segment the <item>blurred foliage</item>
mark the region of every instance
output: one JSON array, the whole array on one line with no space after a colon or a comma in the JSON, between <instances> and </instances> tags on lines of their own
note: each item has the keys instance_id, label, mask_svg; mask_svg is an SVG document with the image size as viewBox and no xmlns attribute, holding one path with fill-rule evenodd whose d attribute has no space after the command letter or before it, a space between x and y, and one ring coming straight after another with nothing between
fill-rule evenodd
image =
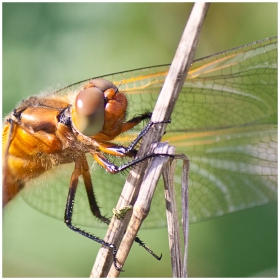
<instances>
[{"instance_id":1,"label":"blurred foliage","mask_svg":"<svg viewBox=\"0 0 280 280\"><path fill-rule=\"evenodd\" d=\"M174 54L192 6L188 3L3 3L3 115L9 113L19 101L48 87L55 88L59 85L66 85L87 78L142 67L170 63ZM277 276L277 207L276 202L190 226L189 246L189 277L218 277ZM3 277L88 277L98 249L99 245L70 231L62 222L35 211L18 197L5 209L3 225ZM216 3L211 5L203 29L196 57L204 56L278 34L277 33L277 3ZM122 277L171 277L166 229L142 230L139 235L154 251L163 253L163 261L157 262L138 246L134 246L122 273ZM105 230L93 230L97 236L104 236Z\"/></svg>"}]
</instances>

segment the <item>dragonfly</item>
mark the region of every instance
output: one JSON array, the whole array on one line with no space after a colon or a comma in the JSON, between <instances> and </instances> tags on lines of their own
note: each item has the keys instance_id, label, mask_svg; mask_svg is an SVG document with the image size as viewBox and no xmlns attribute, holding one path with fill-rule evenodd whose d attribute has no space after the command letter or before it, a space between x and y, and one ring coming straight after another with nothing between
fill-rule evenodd
<instances>
[{"instance_id":1,"label":"dragonfly","mask_svg":"<svg viewBox=\"0 0 280 280\"><path fill-rule=\"evenodd\" d=\"M92 182L94 194L103 215L109 215L117 202L126 178L122 173L105 172L116 166L125 166L125 156L134 157L137 151L137 145L130 145L145 126L142 121L149 120L152 110L169 69L169 64L116 73L82 81L53 92L46 92L23 101L6 119L3 130L3 197L9 197L6 202L19 194L31 206L41 212L63 220L72 174L75 169L75 157L82 157L85 168L89 168L90 178L86 179ZM219 216L267 203L277 199L277 68L277 37L272 37L194 61L190 69L163 139L176 147L176 152L186 154L190 160L189 183L189 214L191 223L199 222ZM118 117L123 125L121 129L106 138L102 132L113 117L106 119L106 115L101 117L102 121L92 128L93 134L89 134L75 116L79 106L76 97L82 92L93 89L92 84L103 93L96 109L105 107L105 89L113 89L113 93L121 93L128 107L114 120L112 128L118 123ZM90 227L106 227L107 225L94 217L88 202L88 192L80 175L78 179L72 220L78 225ZM62 161L54 156L50 163L45 157L44 147L49 145L56 152L55 139L50 141L50 134L62 123L68 128L60 131L77 138L70 144L78 151L64 152ZM164 193L161 181L155 194L149 215L144 222L143 227L153 228L166 226ZM23 143L28 138L41 131L45 134L39 139L45 146L28 147L32 151L36 150L37 156L33 162L23 152L14 157L12 152L20 148L13 143ZM83 138L96 141L95 152L91 153L79 141ZM175 172L176 195L180 202L180 167ZM26 159L30 168L24 168L24 174L19 175L11 169L19 170L17 164ZM7 181L12 175L18 184L15 190L10 190L11 183ZM55 126L46 129L46 123L52 115ZM41 107L40 117L32 115L35 107ZM39 160L46 161L43 169L38 165L39 157L44 157ZM122 154L122 149L128 147L129 151ZM61 149L69 148L67 142Z\"/></svg>"}]
</instances>

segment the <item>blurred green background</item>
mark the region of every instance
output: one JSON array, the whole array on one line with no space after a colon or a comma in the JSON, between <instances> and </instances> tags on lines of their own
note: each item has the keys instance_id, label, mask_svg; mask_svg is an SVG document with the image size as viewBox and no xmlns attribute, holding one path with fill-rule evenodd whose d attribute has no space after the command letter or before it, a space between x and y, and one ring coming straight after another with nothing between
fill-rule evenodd
<instances>
[{"instance_id":1,"label":"blurred green background","mask_svg":"<svg viewBox=\"0 0 280 280\"><path fill-rule=\"evenodd\" d=\"M19 101L48 87L70 84L87 78L136 68L163 64L171 62L192 6L188 3L3 3L3 116L10 112ZM277 276L277 202L273 203L239 212L198 224L191 225L189 243L189 277L218 277ZM70 231L64 223L33 210L19 196L5 209L3 217L3 277L88 277L100 245ZM272 36L277 35L277 3L215 3L211 6L204 24L198 47L197 58ZM156 261L138 246L134 244L121 277L170 277L171 273L166 229L141 230L139 235L154 251L163 253L163 261ZM92 229L92 232L101 237L105 235L105 230Z\"/></svg>"}]
</instances>

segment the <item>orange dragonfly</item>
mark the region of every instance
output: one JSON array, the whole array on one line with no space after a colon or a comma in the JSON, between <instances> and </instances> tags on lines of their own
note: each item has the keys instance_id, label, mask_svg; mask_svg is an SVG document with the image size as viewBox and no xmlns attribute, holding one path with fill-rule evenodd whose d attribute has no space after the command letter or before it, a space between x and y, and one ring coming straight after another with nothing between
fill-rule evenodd
<instances>
[{"instance_id":1,"label":"orange dragonfly","mask_svg":"<svg viewBox=\"0 0 280 280\"><path fill-rule=\"evenodd\" d=\"M87 80L69 86L55 92L32 97L24 101L7 117L3 130L3 196L5 204L16 195L20 193L28 204L40 211L62 220L67 200L65 221L71 226L71 220L80 225L95 227L107 226L108 220L102 216L111 213L118 199L125 177L121 174L110 175L120 170L115 166L123 166L124 156L135 157L137 147L129 145L142 129L141 121L149 118L151 112L168 71L168 64L118 73ZM190 222L196 222L266 203L277 198L277 37L267 39L197 60L192 65L172 116L172 122L167 128L164 140L175 146L177 152L186 154L191 161L189 194L190 200ZM152 210L142 226L155 227L165 226L165 203L162 188L158 187L153 202ZM115 96L121 96L120 108L106 111L115 100ZM84 93L100 96L94 101L76 97ZM89 118L80 118L80 113L84 115L83 108L90 111ZM104 220L104 224L94 218L92 214ZM102 215L96 203L95 197L102 208ZM74 213L71 203L75 197ZM176 181L180 171L174 176ZM178 200L180 187L178 183ZM88 122L91 129L88 133ZM91 125L92 119L96 125Z\"/></svg>"}]
</instances>

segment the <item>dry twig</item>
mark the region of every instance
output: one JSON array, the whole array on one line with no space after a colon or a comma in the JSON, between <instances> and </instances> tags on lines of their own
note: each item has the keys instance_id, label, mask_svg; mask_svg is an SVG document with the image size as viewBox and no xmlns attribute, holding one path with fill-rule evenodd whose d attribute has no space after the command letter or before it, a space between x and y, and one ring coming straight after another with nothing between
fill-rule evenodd
<instances>
[{"instance_id":1,"label":"dry twig","mask_svg":"<svg viewBox=\"0 0 280 280\"><path fill-rule=\"evenodd\" d=\"M152 122L158 123L164 120L169 120L182 86L186 78L187 72L190 67L193 60L197 44L203 21L206 15L209 5L205 3L196 3L193 8L174 58L152 116ZM147 164L141 164L132 169L129 175L118 203L117 210L129 205L134 205L139 193L140 185L146 171ZM131 241L131 245L139 229L135 227L133 235L129 229L126 231L132 213L128 213L123 220L119 220L114 217L111 222L105 238L106 241L114 244L118 247L122 239L126 239L128 236L124 236L125 230ZM117 277L119 273L112 264L112 253L108 248L102 247L99 252L95 264L91 273L91 277ZM144 139L137 156L139 158L150 152L151 144L159 142L165 130L166 124L162 123L152 127ZM123 254L124 250L118 250L117 258L122 265L126 258ZM130 248L125 250L126 255ZM140 228L141 222L137 224Z\"/></svg>"}]
</instances>

